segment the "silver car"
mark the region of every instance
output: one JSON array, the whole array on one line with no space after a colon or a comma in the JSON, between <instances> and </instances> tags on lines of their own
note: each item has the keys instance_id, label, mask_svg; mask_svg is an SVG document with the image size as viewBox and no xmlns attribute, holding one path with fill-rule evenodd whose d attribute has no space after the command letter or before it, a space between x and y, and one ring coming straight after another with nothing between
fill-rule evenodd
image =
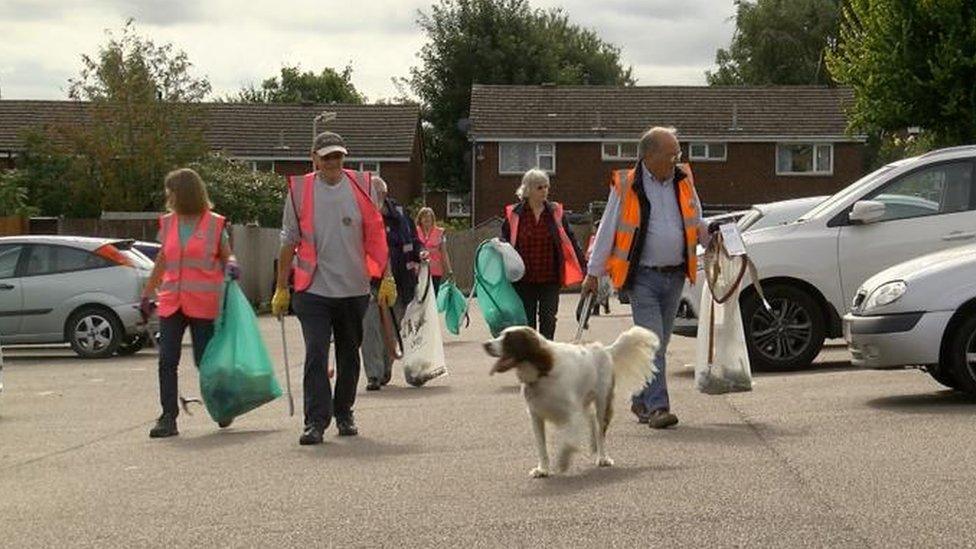
<instances>
[{"instance_id":1,"label":"silver car","mask_svg":"<svg viewBox=\"0 0 976 549\"><path fill-rule=\"evenodd\" d=\"M740 232L744 233L792 222L828 198L824 196L815 196L754 205L750 210L741 211L705 219L706 222L721 221L728 219L736 220ZM696 337L698 325L698 310L703 289L703 261L698 261L699 279L695 285L685 284L673 330L674 334L690 337ZM699 257L705 251L699 246Z\"/></svg>"},{"instance_id":2,"label":"silver car","mask_svg":"<svg viewBox=\"0 0 976 549\"><path fill-rule=\"evenodd\" d=\"M139 310L140 293L152 270L152 262L132 247L133 240L58 236L0 237L0 345L19 344L68 343L78 355L88 358L103 358L118 354L131 354L137 352L147 343L151 328L143 324Z\"/></svg>"},{"instance_id":3,"label":"silver car","mask_svg":"<svg viewBox=\"0 0 976 549\"><path fill-rule=\"evenodd\" d=\"M966 245L926 255L886 269L868 279L858 290L853 301L851 311L843 320L844 333L852 355L852 364L860 367L881 369L920 365L941 384L976 395L976 245Z\"/></svg>"}]
</instances>

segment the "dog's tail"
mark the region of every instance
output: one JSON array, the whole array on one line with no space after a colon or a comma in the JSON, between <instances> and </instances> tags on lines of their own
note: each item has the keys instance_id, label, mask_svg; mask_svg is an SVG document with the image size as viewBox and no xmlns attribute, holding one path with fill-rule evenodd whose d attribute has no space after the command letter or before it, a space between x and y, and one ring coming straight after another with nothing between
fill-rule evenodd
<instances>
[{"instance_id":1,"label":"dog's tail","mask_svg":"<svg viewBox=\"0 0 976 549\"><path fill-rule=\"evenodd\" d=\"M622 333L608 349L613 363L613 370L618 386L624 387L628 389L635 388L651 378L658 371L653 364L653 357L660 345L658 337L652 332L639 326L635 326Z\"/></svg>"}]
</instances>

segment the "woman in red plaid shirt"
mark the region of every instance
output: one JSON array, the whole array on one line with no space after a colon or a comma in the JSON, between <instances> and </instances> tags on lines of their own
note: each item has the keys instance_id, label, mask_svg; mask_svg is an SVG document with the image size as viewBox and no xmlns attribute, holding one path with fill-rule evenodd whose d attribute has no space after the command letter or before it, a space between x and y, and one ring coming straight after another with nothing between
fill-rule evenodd
<instances>
[{"instance_id":1,"label":"woman in red plaid shirt","mask_svg":"<svg viewBox=\"0 0 976 549\"><path fill-rule=\"evenodd\" d=\"M501 239L512 244L525 263L525 275L514 286L523 303L529 325L551 340L554 336L560 288L579 283L584 276L581 265L585 265L580 247L565 217L563 207L560 203L547 201L550 183L547 173L538 169L532 169L525 173L516 194L520 201L505 208L505 219L501 231Z\"/></svg>"}]
</instances>

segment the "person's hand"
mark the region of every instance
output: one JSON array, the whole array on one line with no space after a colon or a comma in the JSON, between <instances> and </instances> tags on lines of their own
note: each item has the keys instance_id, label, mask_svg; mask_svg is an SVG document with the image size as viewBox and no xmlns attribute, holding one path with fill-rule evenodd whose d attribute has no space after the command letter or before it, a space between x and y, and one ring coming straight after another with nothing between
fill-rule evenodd
<instances>
[{"instance_id":1,"label":"person's hand","mask_svg":"<svg viewBox=\"0 0 976 549\"><path fill-rule=\"evenodd\" d=\"M155 309L155 303L147 296L143 296L141 299L139 309L140 309L140 313L143 323L147 323L152 314Z\"/></svg>"},{"instance_id":2,"label":"person's hand","mask_svg":"<svg viewBox=\"0 0 976 549\"><path fill-rule=\"evenodd\" d=\"M454 279L454 275L453 271L447 271L443 277L445 281L453 281Z\"/></svg>"},{"instance_id":3,"label":"person's hand","mask_svg":"<svg viewBox=\"0 0 976 549\"><path fill-rule=\"evenodd\" d=\"M596 294L598 287L598 278L592 275L587 274L581 286L581 297L584 297L589 294Z\"/></svg>"},{"instance_id":4,"label":"person's hand","mask_svg":"<svg viewBox=\"0 0 976 549\"><path fill-rule=\"evenodd\" d=\"M239 280L241 272L239 265L236 260L229 260L225 266L225 276L232 280Z\"/></svg>"},{"instance_id":5,"label":"person's hand","mask_svg":"<svg viewBox=\"0 0 976 549\"><path fill-rule=\"evenodd\" d=\"M419 253L419 257L421 261L425 261L429 260L430 254L428 250L421 250Z\"/></svg>"},{"instance_id":6,"label":"person's hand","mask_svg":"<svg viewBox=\"0 0 976 549\"><path fill-rule=\"evenodd\" d=\"M395 304L397 297L396 285L393 276L385 276L382 280L377 295L378 303L386 306L391 307Z\"/></svg>"},{"instance_id":7,"label":"person's hand","mask_svg":"<svg viewBox=\"0 0 976 549\"><path fill-rule=\"evenodd\" d=\"M280 318L287 313L290 302L290 294L287 288L277 288L272 298L271 302L272 314L275 316Z\"/></svg>"}]
</instances>

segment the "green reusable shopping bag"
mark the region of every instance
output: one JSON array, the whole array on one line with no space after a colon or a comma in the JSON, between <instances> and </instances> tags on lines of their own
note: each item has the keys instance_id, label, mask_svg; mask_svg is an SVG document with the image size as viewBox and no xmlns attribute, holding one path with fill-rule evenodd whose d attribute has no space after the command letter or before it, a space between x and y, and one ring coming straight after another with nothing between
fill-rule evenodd
<instances>
[{"instance_id":1,"label":"green reusable shopping bag","mask_svg":"<svg viewBox=\"0 0 976 549\"><path fill-rule=\"evenodd\" d=\"M467 306L466 299L463 293L458 289L453 280L449 280L442 283L437 295L437 308L439 313L444 313L446 326L449 332L455 335L459 334L461 320L467 318Z\"/></svg>"},{"instance_id":2,"label":"green reusable shopping bag","mask_svg":"<svg viewBox=\"0 0 976 549\"><path fill-rule=\"evenodd\" d=\"M259 331L256 317L250 304L236 282L229 281L225 286L222 310L215 324L215 333L204 351L199 370L200 392L208 412L214 421L218 422L232 419L281 396L282 391L275 377L272 363Z\"/></svg>"},{"instance_id":3,"label":"green reusable shopping bag","mask_svg":"<svg viewBox=\"0 0 976 549\"><path fill-rule=\"evenodd\" d=\"M475 263L475 291L479 306L493 337L497 337L506 327L528 324L523 304L511 283L506 276L506 270L502 256L488 241L484 241L479 246L476 252Z\"/></svg>"}]
</instances>

